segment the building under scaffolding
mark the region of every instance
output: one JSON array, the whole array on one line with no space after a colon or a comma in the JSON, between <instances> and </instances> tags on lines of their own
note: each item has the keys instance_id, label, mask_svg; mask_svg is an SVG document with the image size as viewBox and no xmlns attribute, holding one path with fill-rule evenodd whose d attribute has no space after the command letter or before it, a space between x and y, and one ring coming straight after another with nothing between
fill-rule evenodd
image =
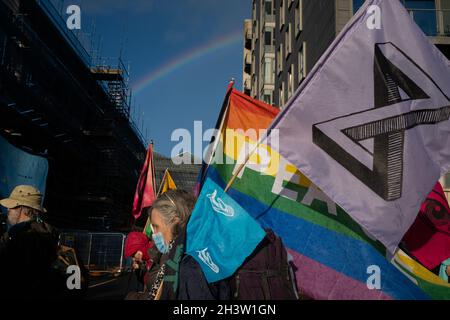
<instances>
[{"instance_id":1,"label":"building under scaffolding","mask_svg":"<svg viewBox=\"0 0 450 320\"><path fill-rule=\"evenodd\" d=\"M128 87L128 73L121 59L114 65L95 65L90 55L72 32L67 29L65 22L49 0L0 0L0 134L17 146L33 153L45 155L49 162L49 170L45 205L48 210L48 221L60 227L96 230L119 230L130 223L132 201L139 172L146 152L143 138L130 118L130 91Z\"/></svg>"}]
</instances>

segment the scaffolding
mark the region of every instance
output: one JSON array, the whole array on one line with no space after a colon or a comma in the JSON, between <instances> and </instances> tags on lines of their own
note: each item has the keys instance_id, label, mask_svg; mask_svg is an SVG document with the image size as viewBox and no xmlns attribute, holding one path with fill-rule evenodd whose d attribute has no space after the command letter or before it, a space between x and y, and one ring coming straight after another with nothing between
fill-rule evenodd
<instances>
[{"instance_id":1,"label":"scaffolding","mask_svg":"<svg viewBox=\"0 0 450 320\"><path fill-rule=\"evenodd\" d=\"M39 5L58 29L64 38L70 45L90 71L92 75L99 83L107 95L118 116L126 119L130 124L134 132L145 145L146 140L132 119L130 113L132 105L132 93L129 84L130 75L128 63L127 67L121 55L117 58L107 58L101 56L101 38L95 43L95 25L93 25L90 33L83 33L78 30L69 30L63 17L64 0L36 0Z\"/></svg>"},{"instance_id":2,"label":"scaffolding","mask_svg":"<svg viewBox=\"0 0 450 320\"><path fill-rule=\"evenodd\" d=\"M47 218L57 226L102 231L110 231L122 228L129 218L132 201L138 176L145 154L144 138L130 117L131 93L129 86L129 71L122 59L105 59L84 49L72 31L68 30L49 0L21 2L21 6L10 6L10 0L0 0L0 131L19 146L29 148L31 153L44 153L49 156L50 168L47 183L46 206L49 211Z\"/></svg>"},{"instance_id":3,"label":"scaffolding","mask_svg":"<svg viewBox=\"0 0 450 320\"><path fill-rule=\"evenodd\" d=\"M120 56L116 65L112 63L108 63L108 59L103 58L100 63L90 68L91 73L96 80L98 81L108 95L110 101L120 115L124 117L130 121L131 91L129 87L129 73Z\"/></svg>"}]
</instances>

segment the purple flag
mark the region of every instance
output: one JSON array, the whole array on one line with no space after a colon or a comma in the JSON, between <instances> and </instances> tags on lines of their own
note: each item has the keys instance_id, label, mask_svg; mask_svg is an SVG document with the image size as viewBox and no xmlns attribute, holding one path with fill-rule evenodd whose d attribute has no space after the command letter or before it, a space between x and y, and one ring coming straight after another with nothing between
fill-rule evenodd
<instances>
[{"instance_id":1,"label":"purple flag","mask_svg":"<svg viewBox=\"0 0 450 320\"><path fill-rule=\"evenodd\" d=\"M399 1L385 0L373 0L366 2L328 49L271 126L279 135L279 146L271 145L277 150L355 219L362 226L393 252L403 236L414 221L422 203L435 184L439 177L450 170L450 68L447 60L422 32Z\"/></svg>"}]
</instances>

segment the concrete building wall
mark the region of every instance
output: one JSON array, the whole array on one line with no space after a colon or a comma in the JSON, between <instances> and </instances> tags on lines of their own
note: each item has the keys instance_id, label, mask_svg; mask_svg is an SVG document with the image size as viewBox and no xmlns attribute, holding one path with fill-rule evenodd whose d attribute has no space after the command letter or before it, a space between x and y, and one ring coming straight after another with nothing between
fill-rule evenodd
<instances>
[{"instance_id":1,"label":"concrete building wall","mask_svg":"<svg viewBox=\"0 0 450 320\"><path fill-rule=\"evenodd\" d=\"M335 28L335 36L342 31L342 30L353 15L353 5L352 0L335 0L335 14L336 20L335 18L336 23Z\"/></svg>"},{"instance_id":2,"label":"concrete building wall","mask_svg":"<svg viewBox=\"0 0 450 320\"><path fill-rule=\"evenodd\" d=\"M249 95L251 94L252 66L252 19L248 19L244 21L243 48L244 46L243 55L243 80L242 84L243 86L242 90L245 94Z\"/></svg>"},{"instance_id":3,"label":"concrete building wall","mask_svg":"<svg viewBox=\"0 0 450 320\"><path fill-rule=\"evenodd\" d=\"M298 87L304 78L336 36L336 14L334 1L326 0L275 0L276 10L275 42L276 44L276 68L274 104L282 108ZM283 24L283 13L285 17Z\"/></svg>"},{"instance_id":4,"label":"concrete building wall","mask_svg":"<svg viewBox=\"0 0 450 320\"><path fill-rule=\"evenodd\" d=\"M274 43L274 35L275 21L274 4L274 0L254 0L252 4L252 36L251 87L250 96L257 99L265 102L271 104L273 103L274 77L274 66L275 62Z\"/></svg>"}]
</instances>

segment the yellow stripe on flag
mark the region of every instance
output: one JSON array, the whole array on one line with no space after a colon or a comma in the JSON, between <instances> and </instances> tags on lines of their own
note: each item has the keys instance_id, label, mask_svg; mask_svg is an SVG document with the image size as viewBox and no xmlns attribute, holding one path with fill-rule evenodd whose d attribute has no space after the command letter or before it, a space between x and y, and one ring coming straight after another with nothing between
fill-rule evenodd
<instances>
[{"instance_id":1,"label":"yellow stripe on flag","mask_svg":"<svg viewBox=\"0 0 450 320\"><path fill-rule=\"evenodd\" d=\"M414 275L421 279L433 284L441 286L450 288L450 284L445 282L444 280L430 271L410 257L404 252L402 250L398 250L394 258L394 262L406 269Z\"/></svg>"}]
</instances>

